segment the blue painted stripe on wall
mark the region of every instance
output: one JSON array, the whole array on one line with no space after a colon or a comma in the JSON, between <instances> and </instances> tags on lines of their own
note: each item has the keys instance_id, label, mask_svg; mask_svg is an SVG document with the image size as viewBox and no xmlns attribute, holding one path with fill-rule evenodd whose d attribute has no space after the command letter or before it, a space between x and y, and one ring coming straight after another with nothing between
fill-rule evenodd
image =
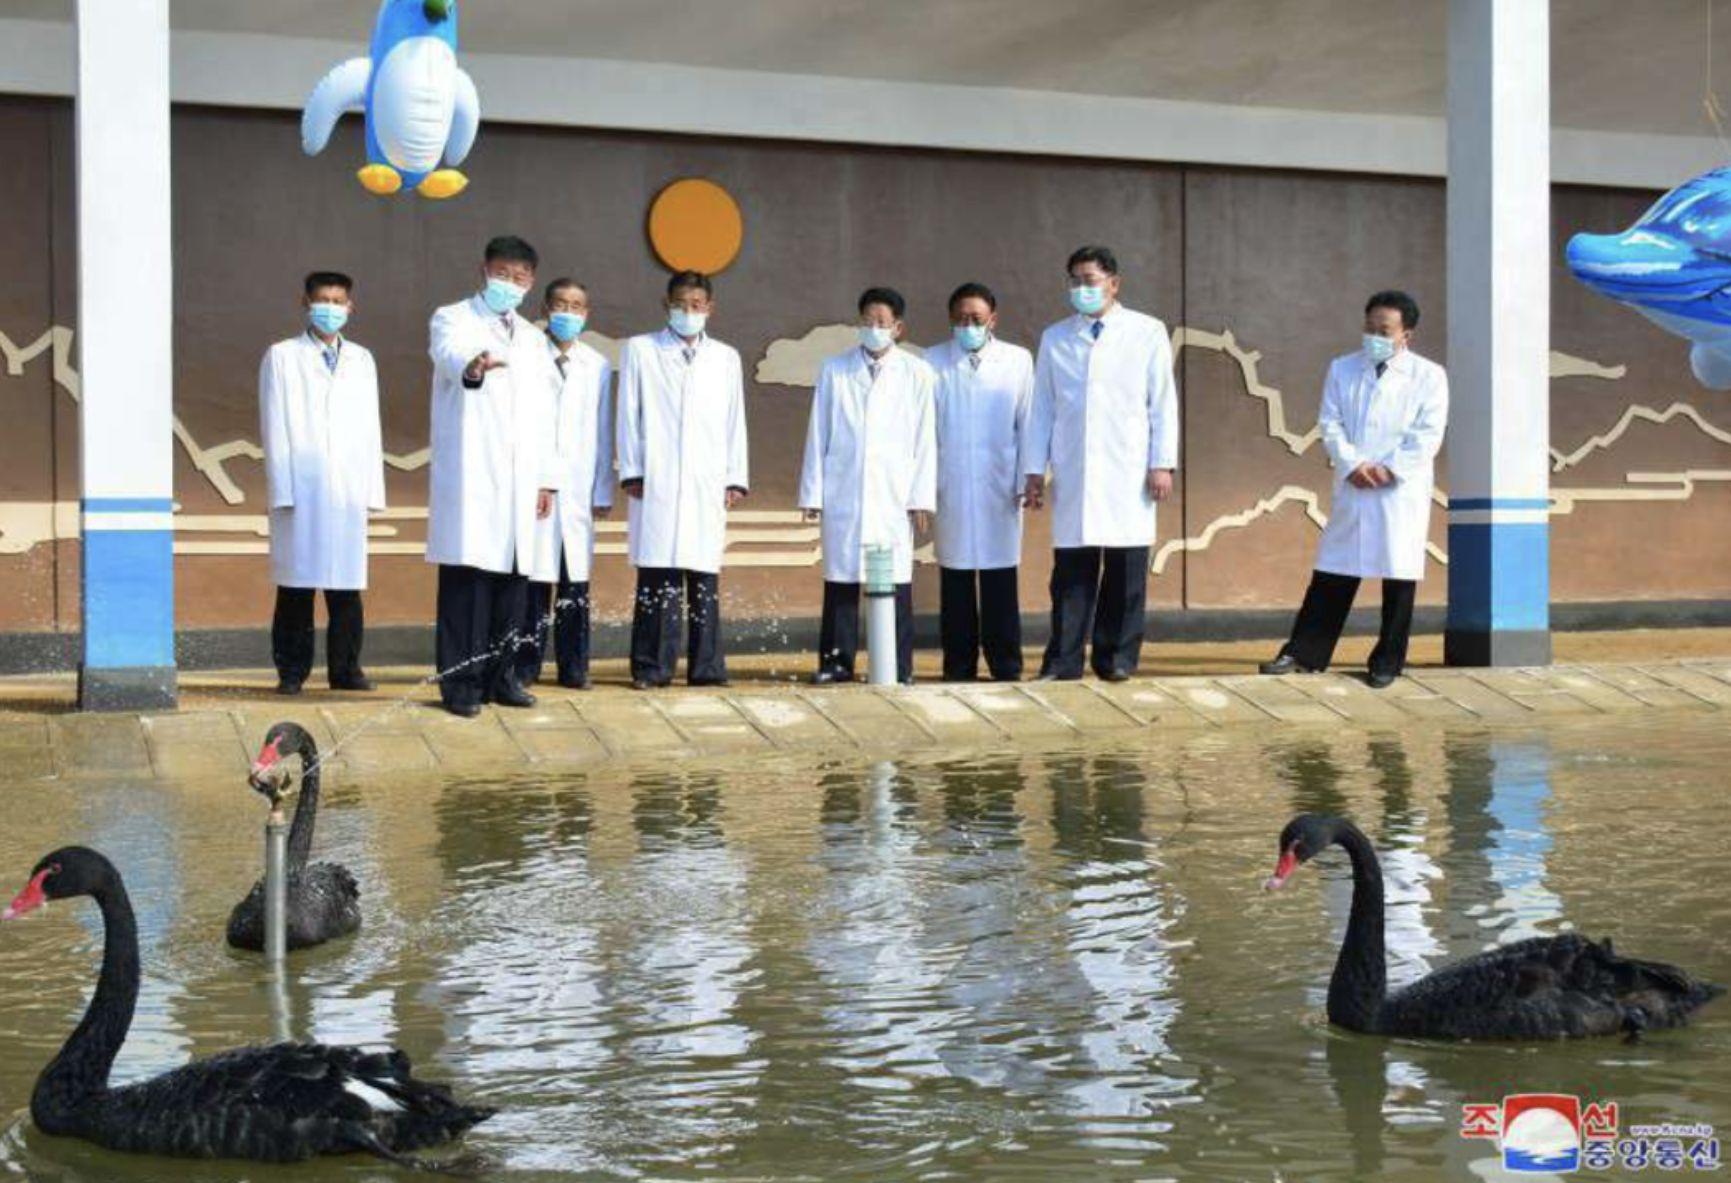
<instances>
[{"instance_id":1,"label":"blue painted stripe on wall","mask_svg":"<svg viewBox=\"0 0 1731 1183\"><path fill-rule=\"evenodd\" d=\"M1450 498L1447 508L1451 510L1514 509L1545 509L1550 507L1552 501L1548 498Z\"/></svg>"},{"instance_id":2,"label":"blue painted stripe on wall","mask_svg":"<svg viewBox=\"0 0 1731 1183\"><path fill-rule=\"evenodd\" d=\"M173 508L172 498L87 498L82 501L82 507L85 512L119 513L124 512L170 512Z\"/></svg>"},{"instance_id":3,"label":"blue painted stripe on wall","mask_svg":"<svg viewBox=\"0 0 1731 1183\"><path fill-rule=\"evenodd\" d=\"M1449 524L1448 629L1467 632L1502 630L1541 630L1549 628L1549 525L1542 523L1484 523L1453 523Z\"/></svg>"},{"instance_id":4,"label":"blue painted stripe on wall","mask_svg":"<svg viewBox=\"0 0 1731 1183\"><path fill-rule=\"evenodd\" d=\"M84 664L88 668L170 667L174 665L174 621L172 532L167 530L92 530L84 534L82 554ZM153 503L151 512L161 512Z\"/></svg>"}]
</instances>

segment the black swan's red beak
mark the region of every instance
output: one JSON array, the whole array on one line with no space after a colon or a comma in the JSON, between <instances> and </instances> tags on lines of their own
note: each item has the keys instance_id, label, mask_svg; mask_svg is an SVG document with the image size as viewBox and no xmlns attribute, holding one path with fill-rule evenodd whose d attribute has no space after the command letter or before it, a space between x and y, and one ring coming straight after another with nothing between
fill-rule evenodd
<instances>
[{"instance_id":1,"label":"black swan's red beak","mask_svg":"<svg viewBox=\"0 0 1731 1183\"><path fill-rule=\"evenodd\" d=\"M38 872L18 894L0 916L0 921L9 921L25 915L46 903L46 898L43 888L44 881L55 869L51 867Z\"/></svg>"},{"instance_id":2,"label":"black swan's red beak","mask_svg":"<svg viewBox=\"0 0 1731 1183\"><path fill-rule=\"evenodd\" d=\"M280 765L282 758L280 747L280 738L273 739L262 747L249 772L248 783L251 788L275 801L279 798L282 779Z\"/></svg>"},{"instance_id":3,"label":"black swan's red beak","mask_svg":"<svg viewBox=\"0 0 1731 1183\"><path fill-rule=\"evenodd\" d=\"M1264 883L1264 890L1276 890L1284 886L1289 877L1297 869L1298 861L1296 852L1297 844L1295 843L1280 854L1274 873Z\"/></svg>"}]
</instances>

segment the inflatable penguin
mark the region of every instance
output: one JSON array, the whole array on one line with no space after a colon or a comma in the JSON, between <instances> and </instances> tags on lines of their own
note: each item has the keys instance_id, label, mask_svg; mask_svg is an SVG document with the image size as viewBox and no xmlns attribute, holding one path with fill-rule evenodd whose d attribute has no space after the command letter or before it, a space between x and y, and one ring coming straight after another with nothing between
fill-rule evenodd
<instances>
[{"instance_id":1,"label":"inflatable penguin","mask_svg":"<svg viewBox=\"0 0 1731 1183\"><path fill-rule=\"evenodd\" d=\"M348 110L365 109L367 164L357 174L362 185L373 194L391 195L408 185L429 198L448 198L462 191L469 181L457 168L472 147L479 124L479 100L473 81L456 63L457 0L382 0L367 58L353 58L332 69L317 85L304 108L302 124L303 150L312 156L324 149L338 119Z\"/></svg>"}]
</instances>

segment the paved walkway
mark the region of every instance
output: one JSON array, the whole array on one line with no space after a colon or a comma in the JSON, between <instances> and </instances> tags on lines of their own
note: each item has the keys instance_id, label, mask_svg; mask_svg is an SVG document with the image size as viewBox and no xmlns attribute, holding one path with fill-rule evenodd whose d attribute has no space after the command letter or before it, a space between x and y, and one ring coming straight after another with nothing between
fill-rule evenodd
<instances>
[{"instance_id":1,"label":"paved walkway","mask_svg":"<svg viewBox=\"0 0 1731 1183\"><path fill-rule=\"evenodd\" d=\"M332 776L427 772L498 773L543 766L591 766L606 761L744 755L787 749L894 753L918 748L968 749L1055 743L1150 728L1177 731L1260 725L1397 727L1414 720L1510 722L1564 714L1731 710L1731 631L1580 635L1558 638L1560 665L1535 670L1448 670L1420 664L1387 691L1372 691L1355 672L1267 679L1252 672L1268 645L1149 646L1151 674L1125 683L922 684L911 688L810 687L793 680L801 658L753 658L735 662L735 685L724 689L632 692L619 669L603 667L596 689L583 693L543 687L539 706L525 710L490 709L475 721L455 718L435 707L436 693L415 670L379 671L380 691L360 696L311 691L292 701L269 692L274 679L260 671L187 675L181 712L155 715L83 715L69 710L73 688L68 677L0 679L0 780L63 778L127 780L241 776L269 724L288 717L306 725L332 759ZM1421 639L1414 657L1434 661L1435 638ZM1360 659L1361 641L1342 656Z\"/></svg>"}]
</instances>

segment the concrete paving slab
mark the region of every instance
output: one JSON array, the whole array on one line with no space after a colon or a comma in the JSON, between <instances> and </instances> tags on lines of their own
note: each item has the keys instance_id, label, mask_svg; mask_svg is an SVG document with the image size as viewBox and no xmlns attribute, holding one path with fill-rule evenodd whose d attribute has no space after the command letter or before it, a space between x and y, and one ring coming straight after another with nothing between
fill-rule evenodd
<instances>
[{"instance_id":1,"label":"concrete paving slab","mask_svg":"<svg viewBox=\"0 0 1731 1183\"><path fill-rule=\"evenodd\" d=\"M1334 725L1342 722L1342 715L1331 707L1306 695L1296 687L1289 684L1289 679L1256 675L1239 675L1219 678L1219 686L1243 697L1271 716L1288 723Z\"/></svg>"},{"instance_id":2,"label":"concrete paving slab","mask_svg":"<svg viewBox=\"0 0 1731 1183\"><path fill-rule=\"evenodd\" d=\"M1433 692L1465 710L1475 717L1488 720L1532 718L1535 712L1529 707L1461 672L1425 671L1406 675L1407 679Z\"/></svg>"},{"instance_id":3,"label":"concrete paving slab","mask_svg":"<svg viewBox=\"0 0 1731 1183\"><path fill-rule=\"evenodd\" d=\"M1080 734L1080 729L1041 701L1022 692L1016 685L960 685L951 687L950 694L990 721L1002 731L1016 738L1038 739L1056 737L1073 737Z\"/></svg>"},{"instance_id":4,"label":"concrete paving slab","mask_svg":"<svg viewBox=\"0 0 1731 1183\"><path fill-rule=\"evenodd\" d=\"M1021 685L1019 690L1065 720L1080 732L1094 732L1133 729L1143 726L1145 722L1081 683L1046 682Z\"/></svg>"},{"instance_id":5,"label":"concrete paving slab","mask_svg":"<svg viewBox=\"0 0 1731 1183\"><path fill-rule=\"evenodd\" d=\"M53 743L59 774L72 777L120 775L154 776L148 745L139 716L118 714L69 714L57 717L52 721Z\"/></svg>"},{"instance_id":6,"label":"concrete paving slab","mask_svg":"<svg viewBox=\"0 0 1731 1183\"><path fill-rule=\"evenodd\" d=\"M147 715L142 721L156 775L175 779L213 777L244 778L252 758L242 740L236 719L227 711L202 711L176 714Z\"/></svg>"}]
</instances>

